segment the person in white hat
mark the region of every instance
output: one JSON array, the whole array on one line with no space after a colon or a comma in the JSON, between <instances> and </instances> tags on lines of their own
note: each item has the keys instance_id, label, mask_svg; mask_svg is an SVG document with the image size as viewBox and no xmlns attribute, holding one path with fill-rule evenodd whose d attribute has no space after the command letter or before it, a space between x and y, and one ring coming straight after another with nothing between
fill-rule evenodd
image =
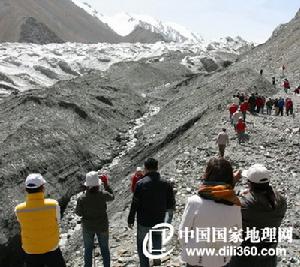
<instances>
[{"instance_id":1,"label":"person in white hat","mask_svg":"<svg viewBox=\"0 0 300 267\"><path fill-rule=\"evenodd\" d=\"M232 119L234 128L236 128L236 126L238 122L240 117L243 117L243 114L240 109L238 110L233 114Z\"/></svg>"},{"instance_id":2,"label":"person in white hat","mask_svg":"<svg viewBox=\"0 0 300 267\"><path fill-rule=\"evenodd\" d=\"M271 173L263 164L254 164L249 169L242 172L242 176L248 179L249 190L243 193L240 199L242 210L242 218L244 235L247 229L251 230L255 229L259 231L259 237L258 235L259 242L253 242L249 239L242 242L242 247L256 247L259 254L264 249L274 249L277 247L278 239L276 235L274 239L270 240L267 238L264 239L262 235L264 229L278 229L285 215L287 207L286 199L278 192L274 191L270 185ZM277 256L252 256L248 257L244 256L239 257L233 257L228 267L237 267L241 266L246 267L260 266L269 267L275 267L277 264Z\"/></svg>"},{"instance_id":3,"label":"person in white hat","mask_svg":"<svg viewBox=\"0 0 300 267\"><path fill-rule=\"evenodd\" d=\"M27 176L25 183L27 195L26 196L26 201L16 206L15 211L17 218L21 228L21 233L22 247L25 253L25 261L27 267L41 266L54 267L65 267L66 265L59 247L59 232L60 210L58 202L52 199L45 199L44 192L44 185L47 183L40 173L34 173Z\"/></svg>"},{"instance_id":4,"label":"person in white hat","mask_svg":"<svg viewBox=\"0 0 300 267\"><path fill-rule=\"evenodd\" d=\"M82 224L84 247L84 267L92 267L92 256L94 243L94 239L95 235L97 236L103 260L103 267L110 267L109 233L109 225L107 213L107 202L111 201L115 198L113 192L108 183L107 184L103 183L99 178L98 172L93 171L86 174L86 180L84 184L86 186L86 190L85 194L80 197L77 201L77 205L75 211L78 216L82 217ZM101 190L103 185L103 190Z\"/></svg>"}]
</instances>

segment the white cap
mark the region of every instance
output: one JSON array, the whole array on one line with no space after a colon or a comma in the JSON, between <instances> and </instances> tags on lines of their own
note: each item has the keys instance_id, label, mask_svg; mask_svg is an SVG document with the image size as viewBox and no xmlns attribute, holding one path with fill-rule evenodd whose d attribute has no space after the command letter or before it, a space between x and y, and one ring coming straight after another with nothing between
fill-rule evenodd
<instances>
[{"instance_id":1,"label":"white cap","mask_svg":"<svg viewBox=\"0 0 300 267\"><path fill-rule=\"evenodd\" d=\"M137 166L136 171L139 172L143 171L142 167L138 167Z\"/></svg>"},{"instance_id":2,"label":"white cap","mask_svg":"<svg viewBox=\"0 0 300 267\"><path fill-rule=\"evenodd\" d=\"M83 184L88 187L93 187L100 186L101 184L101 180L99 179L98 172L94 171L92 171L86 174L86 182Z\"/></svg>"},{"instance_id":3,"label":"white cap","mask_svg":"<svg viewBox=\"0 0 300 267\"><path fill-rule=\"evenodd\" d=\"M239 120L243 120L243 117L239 117Z\"/></svg>"},{"instance_id":4,"label":"white cap","mask_svg":"<svg viewBox=\"0 0 300 267\"><path fill-rule=\"evenodd\" d=\"M270 180L271 176L270 172L264 165L260 164L254 164L247 170L243 171L242 176L247 177L250 182L261 184L264 183L268 183Z\"/></svg>"},{"instance_id":5,"label":"white cap","mask_svg":"<svg viewBox=\"0 0 300 267\"><path fill-rule=\"evenodd\" d=\"M25 182L26 188L33 189L38 188L45 184L46 182L44 178L43 178L41 174L37 173L33 173L28 175Z\"/></svg>"}]
</instances>

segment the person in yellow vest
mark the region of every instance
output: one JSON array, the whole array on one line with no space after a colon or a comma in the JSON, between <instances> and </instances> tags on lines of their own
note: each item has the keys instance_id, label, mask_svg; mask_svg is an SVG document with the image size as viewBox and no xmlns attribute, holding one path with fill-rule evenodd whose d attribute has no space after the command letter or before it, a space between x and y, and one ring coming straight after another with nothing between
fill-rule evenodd
<instances>
[{"instance_id":1,"label":"person in yellow vest","mask_svg":"<svg viewBox=\"0 0 300 267\"><path fill-rule=\"evenodd\" d=\"M26 187L26 201L16 206L15 211L17 218L21 228L21 233L22 247L25 253L25 261L27 267L65 267L66 265L59 247L59 234L60 208L58 202L52 199L45 199L44 192L44 186L46 182L41 174L30 174L26 179L25 183Z\"/></svg>"}]
</instances>

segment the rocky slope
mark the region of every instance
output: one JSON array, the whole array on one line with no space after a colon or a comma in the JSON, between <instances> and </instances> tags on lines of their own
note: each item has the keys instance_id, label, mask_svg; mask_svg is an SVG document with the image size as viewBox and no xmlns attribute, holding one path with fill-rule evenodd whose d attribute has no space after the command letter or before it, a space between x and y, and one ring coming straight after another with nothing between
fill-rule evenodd
<instances>
[{"instance_id":1,"label":"rocky slope","mask_svg":"<svg viewBox=\"0 0 300 267\"><path fill-rule=\"evenodd\" d=\"M161 170L165 177L174 179L177 190L177 211L174 224L178 226L187 197L196 190L208 159L217 155L215 140L217 134L224 125L228 127L231 138L231 144L227 156L232 162L235 168L246 168L257 162L266 164L273 172L273 185L288 198L289 207L297 207L288 211L284 226L291 226L295 227L294 244L282 244L289 247L287 256L282 258L281 267L300 262L297 252L299 248L299 227L297 221L299 217L298 198L299 185L297 183L300 171L295 155L299 152L299 112L295 119L288 117L269 117L265 115L248 117L247 121L249 129L250 141L242 146L237 144L234 133L227 120L228 114L225 109L237 87L242 88L246 92L251 92L256 85L258 93L268 96L274 94L280 88L273 88L270 83L253 70L235 68L235 64L230 70L206 77L196 76L190 76L181 82L157 87L153 90L146 90L151 104L160 106L160 110L136 135L139 142L123 157L118 165L111 168L112 183L117 194L116 200L110 205L111 223L111 242L114 266L136 266L137 259L134 234L126 228L126 220L131 197L129 190L129 174L149 156L159 157ZM80 233L79 219L75 216L73 211L76 200L75 196L69 204L63 224L63 239L62 243L69 266L82 266L82 243ZM177 249L170 259L165 259L163 266L182 266L178 258L179 249ZM123 79L127 77L138 77L139 72L137 68L133 68L129 76L125 75ZM300 108L300 97L294 99ZM96 257L100 262L102 257ZM285 156L281 157L283 151Z\"/></svg>"},{"instance_id":2,"label":"rocky slope","mask_svg":"<svg viewBox=\"0 0 300 267\"><path fill-rule=\"evenodd\" d=\"M54 43L64 41L90 43L106 42L111 43L118 43L121 37L118 35L106 25L80 8L69 0L55 0L49 1L27 0L26 2L22 0L0 0L0 42L23 42L38 43L42 44L47 43ZM33 31L35 36L31 36Z\"/></svg>"},{"instance_id":3,"label":"rocky slope","mask_svg":"<svg viewBox=\"0 0 300 267\"><path fill-rule=\"evenodd\" d=\"M21 260L12 253L20 248L13 241L18 230L13 213L13 206L24 198L23 177L26 173L36 171L42 172L48 181L47 192L59 199L63 207L67 202L69 197L79 190L81 183L81 174L89 169L99 169L104 163L112 161L122 145L120 142L122 134L130 127L130 121L143 113L144 99L126 87L118 88L99 84L99 75L92 75L66 84L62 82L50 90L29 91L19 96L11 97L1 104L0 120L1 128L0 138L1 148L1 169L0 173L1 181L0 186L4 193L0 197L1 206L0 233L0 266L17 266L15 261Z\"/></svg>"},{"instance_id":4,"label":"rocky slope","mask_svg":"<svg viewBox=\"0 0 300 267\"><path fill-rule=\"evenodd\" d=\"M122 39L123 42L134 43L142 43L149 44L155 43L161 41L166 41L166 39L163 35L159 34L161 33L153 32L150 30L145 29L141 27L136 27L131 33L123 38Z\"/></svg>"},{"instance_id":5,"label":"rocky slope","mask_svg":"<svg viewBox=\"0 0 300 267\"><path fill-rule=\"evenodd\" d=\"M299 82L300 72L299 66L300 48L299 50L300 44L300 8L296 15L289 23L279 26L273 33L269 40L265 44L258 46L255 50L251 51L241 58L243 65L250 67L258 71L263 68L264 74L270 81L272 76L276 77L277 81L281 81L284 75L282 75L282 66L285 65L287 78L293 82L293 86L297 86Z\"/></svg>"}]
</instances>

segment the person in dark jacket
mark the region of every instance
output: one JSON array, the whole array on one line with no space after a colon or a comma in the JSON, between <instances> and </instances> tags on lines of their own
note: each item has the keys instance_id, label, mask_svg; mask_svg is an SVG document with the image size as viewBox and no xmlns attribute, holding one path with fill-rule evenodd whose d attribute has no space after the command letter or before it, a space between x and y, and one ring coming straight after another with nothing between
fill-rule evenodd
<instances>
[{"instance_id":1,"label":"person in dark jacket","mask_svg":"<svg viewBox=\"0 0 300 267\"><path fill-rule=\"evenodd\" d=\"M275 111L275 115L278 116L279 115L279 111L278 102L279 101L278 98L275 98L275 100L273 102L274 107Z\"/></svg>"},{"instance_id":2,"label":"person in dark jacket","mask_svg":"<svg viewBox=\"0 0 300 267\"><path fill-rule=\"evenodd\" d=\"M85 248L84 255L84 260L85 264L84 267L92 267L92 255L94 243L94 239L95 235L97 236L101 252L103 259L103 263L104 267L110 267L109 233L109 226L107 214L107 202L114 200L114 195L112 190L109 185L101 182L99 178L98 173L93 171L86 174L86 180L85 184L86 188L86 192L78 199L75 213L82 218L82 224L84 247ZM103 184L104 190L102 190L102 184Z\"/></svg>"},{"instance_id":3,"label":"person in dark jacket","mask_svg":"<svg viewBox=\"0 0 300 267\"><path fill-rule=\"evenodd\" d=\"M272 84L275 88L276 84L276 79L273 75L272 80Z\"/></svg>"},{"instance_id":4,"label":"person in dark jacket","mask_svg":"<svg viewBox=\"0 0 300 267\"><path fill-rule=\"evenodd\" d=\"M282 117L284 114L284 109L285 103L284 99L280 97L278 101L278 115L279 113Z\"/></svg>"},{"instance_id":5,"label":"person in dark jacket","mask_svg":"<svg viewBox=\"0 0 300 267\"><path fill-rule=\"evenodd\" d=\"M175 198L172 185L161 177L158 171L158 161L152 158L148 158L144 164L144 169L145 177L137 182L128 218L128 224L129 228L133 228L135 218L135 214L137 214L137 248L141 267L149 267L149 260L143 253L143 240L151 228L158 224L165 222L166 212L175 210ZM153 249L157 250L161 249L161 236L158 234L152 234ZM170 223L169 219L168 223Z\"/></svg>"},{"instance_id":6,"label":"person in dark jacket","mask_svg":"<svg viewBox=\"0 0 300 267\"><path fill-rule=\"evenodd\" d=\"M266 103L267 113L267 115L271 115L272 114L272 110L273 104L274 103L272 99L270 98L269 98Z\"/></svg>"},{"instance_id":7,"label":"person in dark jacket","mask_svg":"<svg viewBox=\"0 0 300 267\"><path fill-rule=\"evenodd\" d=\"M276 249L278 241L277 233L287 209L287 203L285 198L279 193L273 190L269 183L271 176L270 172L266 168L266 167L260 164L256 164L251 166L248 170L243 172L243 176L247 177L249 184L249 190L243 193L240 199L242 210L242 219L244 234L247 232L247 228L251 230L256 229L260 232L258 237L260 242L255 242L245 238L243 240L242 247L256 247L259 254L264 249ZM275 267L277 264L277 260L276 256L245 256L233 257L228 267L261 267L259 266L268 267ZM269 240L263 236L263 229L270 228L276 228L276 234L275 238L271 237Z\"/></svg>"},{"instance_id":8,"label":"person in dark jacket","mask_svg":"<svg viewBox=\"0 0 300 267\"><path fill-rule=\"evenodd\" d=\"M243 103L245 100L245 93L241 93L239 96L239 104L240 106L242 102Z\"/></svg>"},{"instance_id":9,"label":"person in dark jacket","mask_svg":"<svg viewBox=\"0 0 300 267\"><path fill-rule=\"evenodd\" d=\"M253 114L255 112L256 104L256 98L254 94L252 93L248 100L248 101L250 108L250 112Z\"/></svg>"}]
</instances>

